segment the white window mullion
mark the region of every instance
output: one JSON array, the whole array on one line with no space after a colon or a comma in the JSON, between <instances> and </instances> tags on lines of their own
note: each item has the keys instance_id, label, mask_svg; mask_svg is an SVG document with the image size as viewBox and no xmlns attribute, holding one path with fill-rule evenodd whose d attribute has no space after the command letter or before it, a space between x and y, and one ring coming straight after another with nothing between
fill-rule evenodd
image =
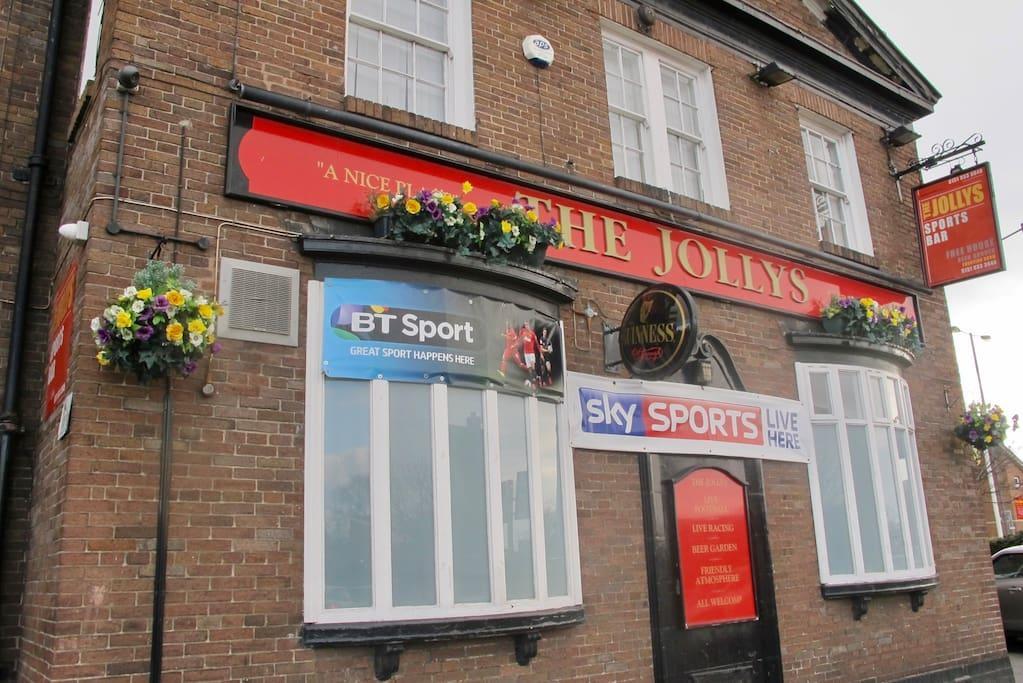
<instances>
[{"instance_id":1,"label":"white window mullion","mask_svg":"<svg viewBox=\"0 0 1023 683\"><path fill-rule=\"evenodd\" d=\"M566 544L569 597L573 603L581 603L582 597L576 503L574 477L574 468L569 434L566 428L568 422L564 405L559 403L556 408L557 414L559 461L563 491L563 510Z\"/></svg>"},{"instance_id":2,"label":"white window mullion","mask_svg":"<svg viewBox=\"0 0 1023 683\"><path fill-rule=\"evenodd\" d=\"M839 456L842 472L847 525L850 536L850 545L855 575L865 574L862 547L862 538L859 525L859 517L854 476L853 476L846 417L837 369L831 367L827 374L833 413L838 417L837 426Z\"/></svg>"},{"instance_id":3,"label":"white window mullion","mask_svg":"<svg viewBox=\"0 0 1023 683\"><path fill-rule=\"evenodd\" d=\"M807 474L811 498L811 504L817 550L819 571L820 575L825 582L831 577L823 512L822 494L820 490L820 478L816 462L816 454L810 461ZM807 406L808 413L811 417L811 427L809 435L812 444L813 431L812 426L821 422L813 417L810 377L811 366L804 364L797 364L797 392Z\"/></svg>"},{"instance_id":4,"label":"white window mullion","mask_svg":"<svg viewBox=\"0 0 1023 683\"><path fill-rule=\"evenodd\" d=\"M499 605L507 602L504 550L503 516L501 484L500 449L498 407L498 397L495 391L489 390L484 392L484 420L488 523L492 601Z\"/></svg>"},{"instance_id":5,"label":"white window mullion","mask_svg":"<svg viewBox=\"0 0 1023 683\"><path fill-rule=\"evenodd\" d=\"M325 437L324 422L324 386L323 371L320 365L322 353L322 283L310 280L307 291L307 327L305 421L304 501L306 513L304 517L304 559L305 563L303 605L304 619L308 622L314 622L320 619L325 607L325 556L324 493L325 471L324 444Z\"/></svg>"},{"instance_id":6,"label":"white window mullion","mask_svg":"<svg viewBox=\"0 0 1023 683\"><path fill-rule=\"evenodd\" d=\"M912 540L912 531L909 519L903 483L900 477L900 452L894 426L890 424L885 427L892 449L895 474L894 487L903 529L903 538L907 560L907 571L914 571L916 566ZM906 473L911 476L911 471ZM907 471L909 466L907 461Z\"/></svg>"},{"instance_id":7,"label":"white window mullion","mask_svg":"<svg viewBox=\"0 0 1023 683\"><path fill-rule=\"evenodd\" d=\"M534 397L529 397L526 401L527 439L527 455L531 522L535 597L543 601L548 597L546 559L546 547L544 519L542 481L542 466L538 433L539 419L538 400Z\"/></svg>"},{"instance_id":8,"label":"white window mullion","mask_svg":"<svg viewBox=\"0 0 1023 683\"><path fill-rule=\"evenodd\" d=\"M389 409L388 383L384 380L372 380L370 396L370 465L371 529L373 605L378 610L390 610L392 606L390 488Z\"/></svg>"},{"instance_id":9,"label":"white window mullion","mask_svg":"<svg viewBox=\"0 0 1023 683\"><path fill-rule=\"evenodd\" d=\"M451 515L450 460L448 422L447 387L442 384L435 384L431 386L433 459L434 505L435 516L434 523L436 544L435 549L435 566L437 586L437 605L443 607L451 607L454 603L452 527Z\"/></svg>"},{"instance_id":10,"label":"white window mullion","mask_svg":"<svg viewBox=\"0 0 1023 683\"><path fill-rule=\"evenodd\" d=\"M644 54L642 60L645 82L644 94L649 112L647 129L652 172L650 176L650 184L672 188L671 171L668 134L660 72L660 60L648 54Z\"/></svg>"}]
</instances>

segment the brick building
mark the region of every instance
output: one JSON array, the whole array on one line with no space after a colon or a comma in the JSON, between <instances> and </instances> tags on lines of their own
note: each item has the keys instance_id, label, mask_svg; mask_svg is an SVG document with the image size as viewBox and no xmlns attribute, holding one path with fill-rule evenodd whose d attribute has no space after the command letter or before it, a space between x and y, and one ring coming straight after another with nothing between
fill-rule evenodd
<instances>
[{"instance_id":1,"label":"brick building","mask_svg":"<svg viewBox=\"0 0 1023 683\"><path fill-rule=\"evenodd\" d=\"M29 165L32 132L41 124L49 164L42 183L3 176L3 337L27 322L16 418L6 429L0 665L14 681L143 680L156 662L165 680L759 680L1011 680L986 546L988 508L977 495L972 465L954 453L947 398L959 386L944 295L923 283L908 175L899 187L889 173L915 156L894 131L929 113L940 95L850 0L500 2L460 0L293 2L98 0L68 3L8 2L3 54L5 170ZM188 377L147 383L96 363L91 323L154 255L176 262L228 311L216 328L223 348ZM480 205L519 198L560 223L566 244L537 269L373 237L371 196L438 188ZM672 328L691 339L692 358L665 379L630 379L615 357L614 334L634 299L652 282L687 289L699 323ZM819 310L837 292L902 306L923 325L925 346L915 357L895 348L820 335ZM30 185L42 190L25 307L13 303ZM393 307L413 316L423 353L383 336L356 337ZM496 368L501 335L522 325L537 338L507 357L523 366ZM56 71L49 127L37 117L46 62ZM541 69L523 58L523 40L543 52L537 33L554 47L554 63ZM81 220L90 223L87 241L56 241L56 226ZM66 385L46 368L57 348L69 349ZM458 328L462 346L424 343ZM394 348L390 366L367 357ZM557 376L543 382L538 357Z\"/></svg>"}]
</instances>

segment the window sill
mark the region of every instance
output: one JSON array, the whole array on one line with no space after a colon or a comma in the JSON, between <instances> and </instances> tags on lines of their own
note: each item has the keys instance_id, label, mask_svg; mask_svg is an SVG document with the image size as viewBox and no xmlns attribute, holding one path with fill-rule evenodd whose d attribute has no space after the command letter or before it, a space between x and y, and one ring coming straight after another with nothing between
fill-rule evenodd
<instances>
[{"instance_id":1,"label":"window sill","mask_svg":"<svg viewBox=\"0 0 1023 683\"><path fill-rule=\"evenodd\" d=\"M724 220L728 219L730 214L727 208L701 200L674 192L662 187L645 183L621 176L615 176L614 181L615 187L626 190L630 192L695 211L703 212Z\"/></svg>"},{"instance_id":2,"label":"window sill","mask_svg":"<svg viewBox=\"0 0 1023 683\"><path fill-rule=\"evenodd\" d=\"M345 96L342 101L342 109L349 112L383 120L394 124L454 140L474 146L478 146L478 137L476 131L422 116L417 115L411 112L387 106L371 101L351 96Z\"/></svg>"},{"instance_id":3,"label":"window sill","mask_svg":"<svg viewBox=\"0 0 1023 683\"><path fill-rule=\"evenodd\" d=\"M874 256L860 252L838 244L823 240L820 243L821 249L826 252L873 268L879 268L878 259Z\"/></svg>"},{"instance_id":4,"label":"window sill","mask_svg":"<svg viewBox=\"0 0 1023 683\"><path fill-rule=\"evenodd\" d=\"M886 582L871 582L855 584L835 585L821 584L822 597L827 600L852 598L854 620L859 620L867 613L869 601L876 596L904 594L909 594L912 611L917 612L923 604L925 594L938 585L937 576L925 578Z\"/></svg>"},{"instance_id":5,"label":"window sill","mask_svg":"<svg viewBox=\"0 0 1023 683\"><path fill-rule=\"evenodd\" d=\"M407 643L506 636L513 636L516 661L520 666L527 666L538 653L538 642L542 636L542 631L579 624L586 620L582 605L574 607L507 616L446 620L442 619L407 622L381 622L350 624L305 624L302 629L301 638L303 645L310 647L337 646L374 646L374 669L377 680L388 680L399 668L401 654Z\"/></svg>"}]
</instances>

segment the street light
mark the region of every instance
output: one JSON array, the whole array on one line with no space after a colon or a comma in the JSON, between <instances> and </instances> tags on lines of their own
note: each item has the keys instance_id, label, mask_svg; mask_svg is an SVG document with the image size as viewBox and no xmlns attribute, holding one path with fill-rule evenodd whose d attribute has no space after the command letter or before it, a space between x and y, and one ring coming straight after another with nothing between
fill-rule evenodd
<instances>
[{"instance_id":1,"label":"street light","mask_svg":"<svg viewBox=\"0 0 1023 683\"><path fill-rule=\"evenodd\" d=\"M999 538L1004 537L1004 532L1001 517L998 506L997 492L989 453L987 448L982 451L984 464L986 470L997 534ZM969 337L972 356L977 377L981 403L986 405L986 400L984 394L974 339L975 335L985 342L991 340L991 335L976 335L972 332L965 331L956 326L952 326L950 330L954 333L967 334Z\"/></svg>"}]
</instances>

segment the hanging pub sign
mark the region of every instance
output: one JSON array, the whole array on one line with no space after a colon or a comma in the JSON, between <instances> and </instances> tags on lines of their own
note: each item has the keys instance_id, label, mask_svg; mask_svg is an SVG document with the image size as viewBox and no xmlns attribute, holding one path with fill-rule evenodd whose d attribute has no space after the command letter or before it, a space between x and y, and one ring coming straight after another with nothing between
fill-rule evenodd
<instances>
[{"instance_id":1,"label":"hanging pub sign","mask_svg":"<svg viewBox=\"0 0 1023 683\"><path fill-rule=\"evenodd\" d=\"M442 288L381 280L326 278L324 284L323 373L333 378L377 379L483 387L498 386L506 390L532 394L562 395L563 391L563 347L560 321L537 311L510 303Z\"/></svg>"},{"instance_id":2,"label":"hanging pub sign","mask_svg":"<svg viewBox=\"0 0 1023 683\"><path fill-rule=\"evenodd\" d=\"M745 486L717 468L704 467L687 472L673 483L673 493L684 623L686 629L757 619L757 614L750 549Z\"/></svg>"},{"instance_id":3,"label":"hanging pub sign","mask_svg":"<svg viewBox=\"0 0 1023 683\"><path fill-rule=\"evenodd\" d=\"M1016 497L1013 502L1014 512L1014 516L1016 520L1023 520L1023 497Z\"/></svg>"},{"instance_id":4,"label":"hanging pub sign","mask_svg":"<svg viewBox=\"0 0 1023 683\"><path fill-rule=\"evenodd\" d=\"M647 379L661 379L674 373L682 367L692 352L697 336L695 309L692 299L686 291L672 285L655 285L644 290L632 301L625 314L618 332L618 342L622 362L632 376Z\"/></svg>"},{"instance_id":5,"label":"hanging pub sign","mask_svg":"<svg viewBox=\"0 0 1023 683\"><path fill-rule=\"evenodd\" d=\"M985 163L912 189L924 269L928 286L935 287L962 281L1005 270L1004 259L998 227L989 166Z\"/></svg>"},{"instance_id":6,"label":"hanging pub sign","mask_svg":"<svg viewBox=\"0 0 1023 683\"><path fill-rule=\"evenodd\" d=\"M570 413L572 447L594 450L743 457L807 463L813 448L806 409L800 402L782 398L688 384L611 378L568 372L566 391Z\"/></svg>"},{"instance_id":7,"label":"hanging pub sign","mask_svg":"<svg viewBox=\"0 0 1023 683\"><path fill-rule=\"evenodd\" d=\"M816 319L835 293L905 306L919 321L913 295L830 272L799 261L618 210L611 206L589 202L520 181L513 182L379 142L371 143L326 128L273 116L234 104L232 109L225 189L227 195L341 217L367 219L373 215L369 199L377 193L412 193L424 189L445 191L484 207L494 199L506 204L516 198L536 207L541 220L558 220L565 240L565 248L549 251L546 258L559 264L647 283L676 285L691 292ZM467 180L474 188L466 195L461 188Z\"/></svg>"}]
</instances>

